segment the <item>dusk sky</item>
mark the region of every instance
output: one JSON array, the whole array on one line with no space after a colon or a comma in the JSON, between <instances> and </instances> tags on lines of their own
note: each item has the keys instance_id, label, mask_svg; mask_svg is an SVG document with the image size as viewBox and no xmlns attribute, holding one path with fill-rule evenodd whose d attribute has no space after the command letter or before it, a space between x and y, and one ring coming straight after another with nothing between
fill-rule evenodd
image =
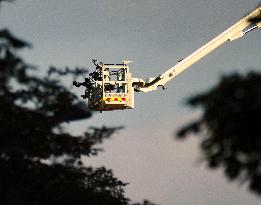
<instances>
[{"instance_id":1,"label":"dusk sky","mask_svg":"<svg viewBox=\"0 0 261 205\"><path fill-rule=\"evenodd\" d=\"M0 26L8 28L16 35L32 43L33 49L24 51L23 55L27 61L36 65L43 70L47 69L51 64L60 67L73 67L78 66L93 69L91 59L95 58L105 63L120 63L124 60L134 60L130 67L133 76L145 79L151 77L155 77L162 73L205 43L223 31L256 7L259 1L254 0L102 0L17 0L14 4L4 3L1 8L0 15ZM182 141L176 140L174 136L177 129L200 114L200 110L193 110L187 107L184 103L188 97L209 89L219 81L220 76L234 72L246 73L252 70L261 71L261 29L248 34L242 39L225 44L167 84L167 90L159 90L149 93L135 93L135 106L133 110L96 113L91 119L67 125L69 130L76 134L81 133L90 126L122 126L126 127L102 145L105 151L93 159L86 158L86 164L97 166L104 165L112 170L119 179L130 183L126 189L126 196L135 201L140 201L145 198L162 205L243 205L247 204L260 205L260 198L248 191L245 184L241 185L237 182L230 183L223 175L222 170L212 172L200 159L201 155L198 138L192 137ZM83 94L81 89L74 88L73 91L79 95Z\"/></svg>"}]
</instances>

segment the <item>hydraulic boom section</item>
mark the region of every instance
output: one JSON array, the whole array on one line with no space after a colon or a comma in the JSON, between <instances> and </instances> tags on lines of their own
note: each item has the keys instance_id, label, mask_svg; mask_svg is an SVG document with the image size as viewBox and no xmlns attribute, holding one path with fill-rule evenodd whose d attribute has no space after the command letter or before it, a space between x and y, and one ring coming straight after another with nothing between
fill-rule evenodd
<instances>
[{"instance_id":1,"label":"hydraulic boom section","mask_svg":"<svg viewBox=\"0 0 261 205\"><path fill-rule=\"evenodd\" d=\"M73 82L76 87L84 86L86 88L85 93L82 97L84 98L88 98L88 105L90 109L100 111L107 111L129 109L134 108L134 91L139 92L147 92L155 90L159 87L163 87L164 89L165 84L184 71L201 59L226 42L235 40L242 37L249 32L257 28L261 28L261 7L259 7L226 30L204 45L187 57L178 62L175 66L172 67L162 74L155 78L151 78L146 82L141 79L136 78L132 78L128 64L132 61L125 61L120 64L110 64L96 63L96 59L92 61L97 69L92 73L90 73L88 78L85 78L85 81L81 83Z\"/></svg>"},{"instance_id":2,"label":"hydraulic boom section","mask_svg":"<svg viewBox=\"0 0 261 205\"><path fill-rule=\"evenodd\" d=\"M204 57L223 44L228 41L232 41L238 39L242 37L247 33L257 28L261 28L261 6L236 23L226 30L210 41L204 45L187 57L182 60L177 64L166 71L151 82L145 83L145 85L138 88L137 89L142 92L147 92L151 91L156 90L158 86L163 86L169 81L187 69L192 65Z\"/></svg>"}]
</instances>

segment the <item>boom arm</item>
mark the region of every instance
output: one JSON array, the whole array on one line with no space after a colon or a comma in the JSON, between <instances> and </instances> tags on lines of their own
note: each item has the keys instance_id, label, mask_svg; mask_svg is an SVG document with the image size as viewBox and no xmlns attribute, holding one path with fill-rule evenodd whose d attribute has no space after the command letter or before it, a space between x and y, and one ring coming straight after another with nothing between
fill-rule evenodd
<instances>
[{"instance_id":1,"label":"boom arm","mask_svg":"<svg viewBox=\"0 0 261 205\"><path fill-rule=\"evenodd\" d=\"M143 92L147 92L151 91L156 90L158 86L164 86L169 81L187 69L192 65L211 52L223 44L228 41L232 41L242 37L247 33L257 28L261 28L261 7L259 7L245 17L240 20L222 33L216 37L184 59L156 78L151 81L144 83L140 80L134 81L134 84L136 91Z\"/></svg>"}]
</instances>

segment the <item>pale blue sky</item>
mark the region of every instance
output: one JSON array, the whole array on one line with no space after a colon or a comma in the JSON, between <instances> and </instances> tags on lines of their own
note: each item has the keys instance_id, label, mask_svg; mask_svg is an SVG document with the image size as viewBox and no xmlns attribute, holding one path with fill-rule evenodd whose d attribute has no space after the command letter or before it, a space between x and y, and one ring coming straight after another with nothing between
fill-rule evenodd
<instances>
[{"instance_id":1,"label":"pale blue sky","mask_svg":"<svg viewBox=\"0 0 261 205\"><path fill-rule=\"evenodd\" d=\"M135 61L130 66L134 77L147 78L157 76L173 65L181 58L185 57L203 44L238 20L251 10L255 8L258 1L254 0L124 0L98 0L94 1L84 0L17 0L15 4L4 4L0 13L0 25L11 29L15 34L32 42L35 49L24 52L26 59L42 68L46 68L50 65L63 66L84 66L92 68L91 58L96 58L106 63L118 63L126 59ZM261 69L261 30L250 32L244 39L226 44L208 56L171 82L165 92L161 90L150 93L136 93L135 110L99 113L89 120L70 125L70 129L75 133L79 133L91 125L105 125L112 126L123 125L127 127L104 144L105 152L98 157L91 159L86 159L86 163L106 166L113 169L116 176L130 183L127 189L127 196L137 202L146 197L157 203L168 205L209 205L232 204L239 205L250 204L255 205L260 204L260 199L236 183L228 183L220 171L212 172L207 169L204 164L197 164L200 154L197 139L193 138L181 142L173 139L173 134L177 128L197 115L199 111L191 110L182 103L189 96L208 89L216 83L221 75L235 71L244 73L253 68ZM80 95L80 90L73 90Z\"/></svg>"}]
</instances>

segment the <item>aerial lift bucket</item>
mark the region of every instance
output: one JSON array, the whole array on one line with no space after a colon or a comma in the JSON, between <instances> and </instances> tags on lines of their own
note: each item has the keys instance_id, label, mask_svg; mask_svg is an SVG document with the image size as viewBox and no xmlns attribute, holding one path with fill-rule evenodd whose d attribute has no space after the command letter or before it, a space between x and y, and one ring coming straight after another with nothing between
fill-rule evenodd
<instances>
[{"instance_id":1,"label":"aerial lift bucket","mask_svg":"<svg viewBox=\"0 0 261 205\"><path fill-rule=\"evenodd\" d=\"M130 109L134 108L134 89L132 85L132 79L131 74L129 71L128 62L124 62L121 64L95 64L96 68L94 72L89 75L90 77L85 80L85 85L87 88L85 93L84 98L88 98L88 105L90 109L100 111L106 111L117 110Z\"/></svg>"}]
</instances>

